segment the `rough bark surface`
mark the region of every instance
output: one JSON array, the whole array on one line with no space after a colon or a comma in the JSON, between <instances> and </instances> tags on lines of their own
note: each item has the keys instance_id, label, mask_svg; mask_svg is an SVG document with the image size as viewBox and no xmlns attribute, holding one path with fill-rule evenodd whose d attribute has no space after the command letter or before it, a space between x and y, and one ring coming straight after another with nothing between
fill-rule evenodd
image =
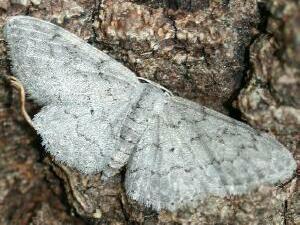
<instances>
[{"instance_id":1,"label":"rough bark surface","mask_svg":"<svg viewBox=\"0 0 300 225\"><path fill-rule=\"evenodd\" d=\"M0 27L4 24L7 17L14 15L29 15L53 22L71 31L125 64L139 75L159 83L179 95L246 121L256 128L272 132L284 144L291 150L297 160L300 160L299 146L300 134L300 87L300 3L292 0L254 1L234 0L230 1L210 0L162 0L106 0L102 1L82 0L57 0L53 1L35 0L0 0ZM106 183L101 182L100 175L84 176L65 166L57 164L43 151L36 133L27 126L18 109L18 96L10 87L2 75L9 75L9 63L5 43L1 41L0 48L0 225L43 224L174 224L300 224L300 196L296 179L280 187L262 187L248 195L225 199L210 197L196 209L183 209L175 214L163 211L158 213L137 204L126 197L123 186L123 173ZM38 106L31 102L27 102L28 110L32 116L38 110Z\"/></svg>"}]
</instances>

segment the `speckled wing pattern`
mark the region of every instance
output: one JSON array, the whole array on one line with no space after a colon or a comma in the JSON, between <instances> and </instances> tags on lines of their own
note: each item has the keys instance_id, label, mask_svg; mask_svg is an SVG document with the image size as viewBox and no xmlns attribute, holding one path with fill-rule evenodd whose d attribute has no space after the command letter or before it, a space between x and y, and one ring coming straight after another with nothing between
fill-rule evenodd
<instances>
[{"instance_id":1,"label":"speckled wing pattern","mask_svg":"<svg viewBox=\"0 0 300 225\"><path fill-rule=\"evenodd\" d=\"M59 160L86 173L102 171L106 177L114 175L125 165L127 166L125 184L128 195L139 202L156 210L167 209L173 211L185 206L197 206L197 202L211 195L220 196L234 195L246 193L263 184L273 184L291 177L297 165L289 151L273 138L263 133L257 132L249 126L202 106L179 97L171 96L151 83L141 83L133 73L116 61L61 28L34 18L18 16L9 20L5 27L5 37L9 45L14 74L20 79L33 99L45 106L34 118L34 125L40 135L47 150Z\"/></svg>"}]
</instances>

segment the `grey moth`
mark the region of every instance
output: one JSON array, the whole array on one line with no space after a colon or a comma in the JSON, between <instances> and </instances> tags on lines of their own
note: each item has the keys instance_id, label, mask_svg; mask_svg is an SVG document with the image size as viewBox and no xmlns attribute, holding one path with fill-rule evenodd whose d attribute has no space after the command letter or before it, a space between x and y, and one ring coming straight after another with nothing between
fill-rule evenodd
<instances>
[{"instance_id":1,"label":"grey moth","mask_svg":"<svg viewBox=\"0 0 300 225\"><path fill-rule=\"evenodd\" d=\"M153 82L143 82L131 71L109 56L90 45L71 33L51 23L27 16L17 16L9 18L4 28L4 36L9 48L13 74L22 82L31 98L43 107L34 117L33 126L42 138L45 149L58 161L87 174L101 172L106 177L114 176L122 167L126 166L125 188L129 197L156 210L166 209L174 212L184 206L192 206L208 196L223 196L244 194L262 185L281 182L292 176L296 168L296 163L289 151L272 137L257 131L245 124L205 107L179 97L174 96Z\"/></svg>"}]
</instances>

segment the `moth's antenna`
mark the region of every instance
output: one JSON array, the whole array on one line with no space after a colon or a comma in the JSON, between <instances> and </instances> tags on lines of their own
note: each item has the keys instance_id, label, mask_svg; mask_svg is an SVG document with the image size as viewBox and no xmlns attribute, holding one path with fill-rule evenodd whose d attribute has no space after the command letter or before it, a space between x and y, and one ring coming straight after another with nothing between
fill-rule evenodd
<instances>
[{"instance_id":1,"label":"moth's antenna","mask_svg":"<svg viewBox=\"0 0 300 225\"><path fill-rule=\"evenodd\" d=\"M141 77L137 77L139 80L146 81L146 82L151 84L156 87L166 92L169 96L173 96L173 93L169 90L161 85L154 82L145 78Z\"/></svg>"},{"instance_id":2,"label":"moth's antenna","mask_svg":"<svg viewBox=\"0 0 300 225\"><path fill-rule=\"evenodd\" d=\"M12 76L9 76L7 77L9 81L13 88L17 90L19 93L20 100L20 104L21 112L24 118L28 123L30 126L34 128L33 123L31 119L26 110L25 105L25 93L24 88L21 82L16 78Z\"/></svg>"}]
</instances>

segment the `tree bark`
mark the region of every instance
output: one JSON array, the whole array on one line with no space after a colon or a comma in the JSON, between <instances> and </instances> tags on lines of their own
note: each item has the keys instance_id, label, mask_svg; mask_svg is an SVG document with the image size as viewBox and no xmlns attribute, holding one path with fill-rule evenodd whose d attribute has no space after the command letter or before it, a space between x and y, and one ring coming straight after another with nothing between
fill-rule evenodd
<instances>
[{"instance_id":1,"label":"tree bark","mask_svg":"<svg viewBox=\"0 0 300 225\"><path fill-rule=\"evenodd\" d=\"M14 15L29 15L53 22L74 33L96 47L106 52L139 75L163 85L177 95L184 97L248 123L258 129L272 132L283 144L287 146L299 163L300 157L299 145L300 135L300 56L300 4L292 0L247 1L241 0L111 0L96 1L88 0L30 0L0 0L0 26L4 24L7 18ZM123 187L124 173L119 174L104 184L99 175L84 176L68 167L57 162L44 152L37 134L29 127L21 116L18 106L18 96L2 76L0 85L0 225L12 225L109 224L280 224L300 224L299 192L296 179L279 187L261 187L255 191L239 197L222 198L210 197L200 204L197 209L183 209L176 213L164 211L157 213L127 198ZM0 75L10 74L6 44L1 40L0 47ZM39 106L28 100L27 109L32 117L39 109Z\"/></svg>"}]
</instances>

